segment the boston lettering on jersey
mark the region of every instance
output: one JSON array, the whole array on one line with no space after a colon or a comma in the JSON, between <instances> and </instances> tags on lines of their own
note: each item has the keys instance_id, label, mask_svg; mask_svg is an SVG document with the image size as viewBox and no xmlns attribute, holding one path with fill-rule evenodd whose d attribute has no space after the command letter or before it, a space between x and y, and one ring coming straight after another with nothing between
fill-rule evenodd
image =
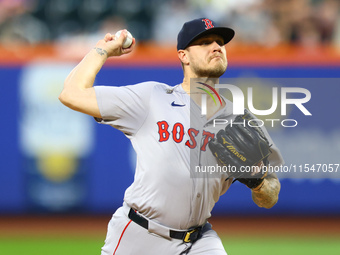
<instances>
[{"instance_id":1,"label":"boston lettering on jersey","mask_svg":"<svg viewBox=\"0 0 340 255\"><path fill-rule=\"evenodd\" d=\"M165 120L157 122L158 128L159 138L159 142L163 142L168 141L170 137L177 143L181 143L183 140L185 132L183 124L182 124L178 122L176 123L171 127L169 125ZM189 147L191 149L193 149L197 147L197 143L196 138L200 131L193 128L189 128L187 132L189 136L189 139L185 141L185 145ZM200 149L203 151L206 151L206 147L209 141L215 137L215 134L212 133L204 130L203 131L202 135L203 139L203 143Z\"/></svg>"}]
</instances>

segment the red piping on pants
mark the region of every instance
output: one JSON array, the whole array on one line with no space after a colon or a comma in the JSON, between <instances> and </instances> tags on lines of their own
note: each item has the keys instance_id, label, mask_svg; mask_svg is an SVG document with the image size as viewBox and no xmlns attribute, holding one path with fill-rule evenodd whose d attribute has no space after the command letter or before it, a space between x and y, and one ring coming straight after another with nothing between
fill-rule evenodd
<instances>
[{"instance_id":1,"label":"red piping on pants","mask_svg":"<svg viewBox=\"0 0 340 255\"><path fill-rule=\"evenodd\" d=\"M121 236L120 237L117 245L113 253L113 255L115 255L116 252L123 236L124 234L124 233L131 222L133 220L130 220L127 224L122 232Z\"/></svg>"}]
</instances>

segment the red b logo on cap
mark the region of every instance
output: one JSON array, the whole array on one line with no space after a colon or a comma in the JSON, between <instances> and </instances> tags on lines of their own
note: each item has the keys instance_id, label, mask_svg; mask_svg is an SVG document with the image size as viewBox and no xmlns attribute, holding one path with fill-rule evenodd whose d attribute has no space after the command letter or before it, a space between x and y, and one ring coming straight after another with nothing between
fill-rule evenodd
<instances>
[{"instance_id":1,"label":"red b logo on cap","mask_svg":"<svg viewBox=\"0 0 340 255\"><path fill-rule=\"evenodd\" d=\"M214 27L211 20L209 19L204 19L202 20L205 24L205 29L207 29L205 30L210 29Z\"/></svg>"}]
</instances>

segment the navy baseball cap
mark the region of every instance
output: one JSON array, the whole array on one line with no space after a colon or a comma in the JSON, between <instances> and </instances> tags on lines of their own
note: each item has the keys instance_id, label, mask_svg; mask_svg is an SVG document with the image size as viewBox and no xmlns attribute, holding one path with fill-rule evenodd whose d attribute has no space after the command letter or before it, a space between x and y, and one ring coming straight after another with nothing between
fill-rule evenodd
<instances>
[{"instance_id":1,"label":"navy baseball cap","mask_svg":"<svg viewBox=\"0 0 340 255\"><path fill-rule=\"evenodd\" d=\"M199 18L186 22L183 26L178 35L177 40L177 50L186 49L190 43L199 38L206 35L211 34L216 34L222 36L226 45L233 37L234 37L235 33L233 29L225 27L220 27L216 25L214 21L206 18Z\"/></svg>"}]
</instances>

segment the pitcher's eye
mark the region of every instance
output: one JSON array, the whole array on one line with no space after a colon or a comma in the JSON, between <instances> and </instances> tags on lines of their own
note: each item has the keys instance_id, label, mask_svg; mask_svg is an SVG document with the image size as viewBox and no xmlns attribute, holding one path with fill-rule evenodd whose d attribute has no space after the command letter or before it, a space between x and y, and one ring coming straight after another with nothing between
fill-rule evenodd
<instances>
[{"instance_id":1,"label":"pitcher's eye","mask_svg":"<svg viewBox=\"0 0 340 255\"><path fill-rule=\"evenodd\" d=\"M201 45L208 45L212 43L214 41L210 40L203 40L201 43Z\"/></svg>"},{"instance_id":2,"label":"pitcher's eye","mask_svg":"<svg viewBox=\"0 0 340 255\"><path fill-rule=\"evenodd\" d=\"M223 46L224 44L224 40L220 39L215 40L211 39L206 39L208 40L202 40L200 44L203 45L209 45L214 42L216 42L219 46Z\"/></svg>"},{"instance_id":3,"label":"pitcher's eye","mask_svg":"<svg viewBox=\"0 0 340 255\"><path fill-rule=\"evenodd\" d=\"M225 45L224 44L224 40L216 40L217 44L219 44L221 46Z\"/></svg>"}]
</instances>

